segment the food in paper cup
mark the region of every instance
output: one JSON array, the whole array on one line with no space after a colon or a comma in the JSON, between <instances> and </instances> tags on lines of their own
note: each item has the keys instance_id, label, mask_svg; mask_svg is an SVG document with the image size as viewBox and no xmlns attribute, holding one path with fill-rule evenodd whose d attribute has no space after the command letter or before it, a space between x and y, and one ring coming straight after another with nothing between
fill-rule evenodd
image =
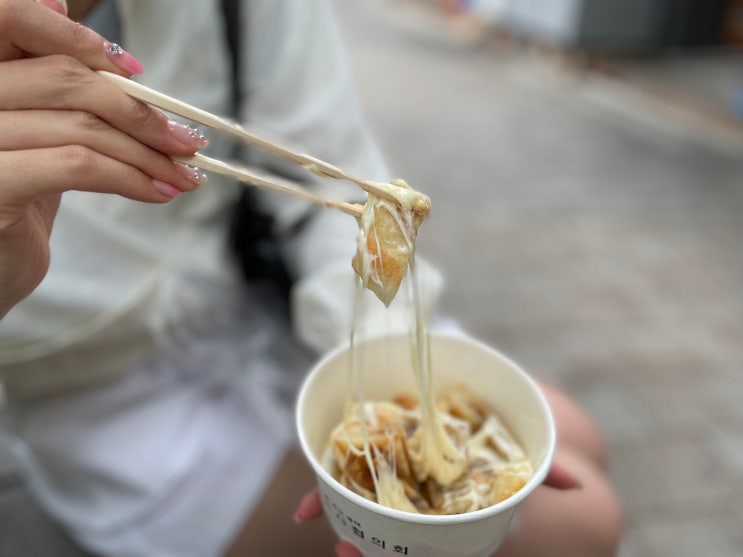
<instances>
[{"instance_id":1,"label":"food in paper cup","mask_svg":"<svg viewBox=\"0 0 743 557\"><path fill-rule=\"evenodd\" d=\"M331 524L340 537L351 542L367 557L406 555L421 557L489 557L506 535L512 516L519 505L543 480L550 466L555 440L553 419L545 399L535 382L516 364L492 348L476 340L460 335L430 334L430 347L432 374L440 413L446 414L446 408L464 422L468 412L481 413L481 418L472 418L470 440L482 430L482 438L508 434L497 444L488 440L483 445L498 453L498 462L505 466L513 465L518 472L504 475L506 486L493 487L490 483L494 476L480 482L482 489L494 493L467 507L464 498L450 497L419 487L432 481L430 475L422 482L422 466L416 471L408 458L409 469L396 471L389 478L413 478L415 493L408 491L407 500L413 507L394 508L380 504L367 479L362 482L363 464L359 462L356 480L367 491L361 493L351 485L347 469L345 481L340 473L335 454L339 425L354 412L349 410L349 372L354 356L362 365L364 381L364 404L381 413L379 418L405 421L406 412L415 414L416 400L399 394L416 392L409 334L370 339L357 345L353 357L349 346L341 347L318 362L304 381L297 404L297 427L302 448L316 475L325 512ZM407 429L404 441L399 434L390 436L388 449L408 442ZM461 480L471 488L466 474L455 477L450 486ZM493 415L497 418L497 425L485 425ZM471 461L463 470L471 469Z\"/></svg>"}]
</instances>

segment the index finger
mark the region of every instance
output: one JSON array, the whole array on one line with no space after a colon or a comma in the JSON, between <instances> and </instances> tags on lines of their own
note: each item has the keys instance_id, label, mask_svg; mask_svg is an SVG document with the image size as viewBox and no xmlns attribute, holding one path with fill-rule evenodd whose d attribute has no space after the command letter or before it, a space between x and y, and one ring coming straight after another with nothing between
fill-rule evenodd
<instances>
[{"instance_id":1,"label":"index finger","mask_svg":"<svg viewBox=\"0 0 743 557\"><path fill-rule=\"evenodd\" d=\"M576 489L580 489L582 485L579 479L574 476L571 472L561 465L553 462L551 467L543 483L547 486L562 490Z\"/></svg>"},{"instance_id":2,"label":"index finger","mask_svg":"<svg viewBox=\"0 0 743 557\"><path fill-rule=\"evenodd\" d=\"M335 549L337 557L363 557L360 551L354 546L348 542L342 540L337 544Z\"/></svg>"},{"instance_id":3,"label":"index finger","mask_svg":"<svg viewBox=\"0 0 743 557\"><path fill-rule=\"evenodd\" d=\"M313 519L322 515L323 511L321 500L317 489L314 489L305 495L301 501L295 513L295 521L301 523Z\"/></svg>"},{"instance_id":4,"label":"index finger","mask_svg":"<svg viewBox=\"0 0 743 557\"><path fill-rule=\"evenodd\" d=\"M33 56L45 56L55 54L64 54L77 59L94 70L105 70L126 76L142 73L142 66L134 57L116 45L109 42L92 30L73 21L40 3L26 0L0 0L0 61L16 59L23 53Z\"/></svg>"}]
</instances>

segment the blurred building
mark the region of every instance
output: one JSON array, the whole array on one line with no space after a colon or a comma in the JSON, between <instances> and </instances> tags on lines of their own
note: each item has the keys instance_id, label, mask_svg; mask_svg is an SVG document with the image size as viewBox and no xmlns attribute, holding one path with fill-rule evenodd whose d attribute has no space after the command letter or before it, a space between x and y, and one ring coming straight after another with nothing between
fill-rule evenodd
<instances>
[{"instance_id":1,"label":"blurred building","mask_svg":"<svg viewBox=\"0 0 743 557\"><path fill-rule=\"evenodd\" d=\"M721 45L726 42L743 41L743 3L739 0L470 0L467 4L468 8L478 13L484 18L514 32L539 41L565 47L617 51L644 51L673 47Z\"/></svg>"},{"instance_id":2,"label":"blurred building","mask_svg":"<svg viewBox=\"0 0 743 557\"><path fill-rule=\"evenodd\" d=\"M714 119L733 117L739 126L743 117L743 6L743 0L450 0L456 3L460 11L467 11L477 19L509 36L569 53L588 54L590 58L636 85L649 86L655 93L667 96L670 92L680 101L696 110L709 111Z\"/></svg>"}]
</instances>

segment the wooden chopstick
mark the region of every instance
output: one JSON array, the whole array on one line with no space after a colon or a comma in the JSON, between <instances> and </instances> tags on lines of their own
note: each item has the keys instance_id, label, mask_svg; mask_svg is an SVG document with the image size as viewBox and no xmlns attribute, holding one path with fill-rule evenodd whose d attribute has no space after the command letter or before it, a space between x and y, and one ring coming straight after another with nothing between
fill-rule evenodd
<instances>
[{"instance_id":1,"label":"wooden chopstick","mask_svg":"<svg viewBox=\"0 0 743 557\"><path fill-rule=\"evenodd\" d=\"M135 98L171 113L212 128L222 130L233 135L246 142L263 148L293 161L316 175L323 177L346 180L359 186L367 192L397 202L399 200L380 184L356 178L336 167L326 162L309 155L298 153L253 134L238 124L225 118L215 115L149 88L119 75L104 71L97 72L126 93ZM217 164L211 171L219 172ZM226 168L222 168L223 174L227 172Z\"/></svg>"},{"instance_id":2,"label":"wooden chopstick","mask_svg":"<svg viewBox=\"0 0 743 557\"><path fill-rule=\"evenodd\" d=\"M267 188L301 197L313 203L340 210L357 218L361 217L363 210L363 205L326 199L313 193L307 189L299 187L287 181L274 177L256 174L253 170L235 163L228 163L199 154L189 157L174 157L173 160L186 164L197 166L203 169L235 178L245 183Z\"/></svg>"}]
</instances>

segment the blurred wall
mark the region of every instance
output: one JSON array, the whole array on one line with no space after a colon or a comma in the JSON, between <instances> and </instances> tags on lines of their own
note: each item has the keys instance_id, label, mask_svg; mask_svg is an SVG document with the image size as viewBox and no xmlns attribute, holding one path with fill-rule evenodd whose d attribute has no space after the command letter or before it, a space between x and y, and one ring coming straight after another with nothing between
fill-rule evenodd
<instances>
[{"instance_id":1,"label":"blurred wall","mask_svg":"<svg viewBox=\"0 0 743 557\"><path fill-rule=\"evenodd\" d=\"M727 0L471 0L472 8L488 19L525 36L555 45L611 50L638 51L651 50L671 46L693 46L717 44L722 42Z\"/></svg>"}]
</instances>

